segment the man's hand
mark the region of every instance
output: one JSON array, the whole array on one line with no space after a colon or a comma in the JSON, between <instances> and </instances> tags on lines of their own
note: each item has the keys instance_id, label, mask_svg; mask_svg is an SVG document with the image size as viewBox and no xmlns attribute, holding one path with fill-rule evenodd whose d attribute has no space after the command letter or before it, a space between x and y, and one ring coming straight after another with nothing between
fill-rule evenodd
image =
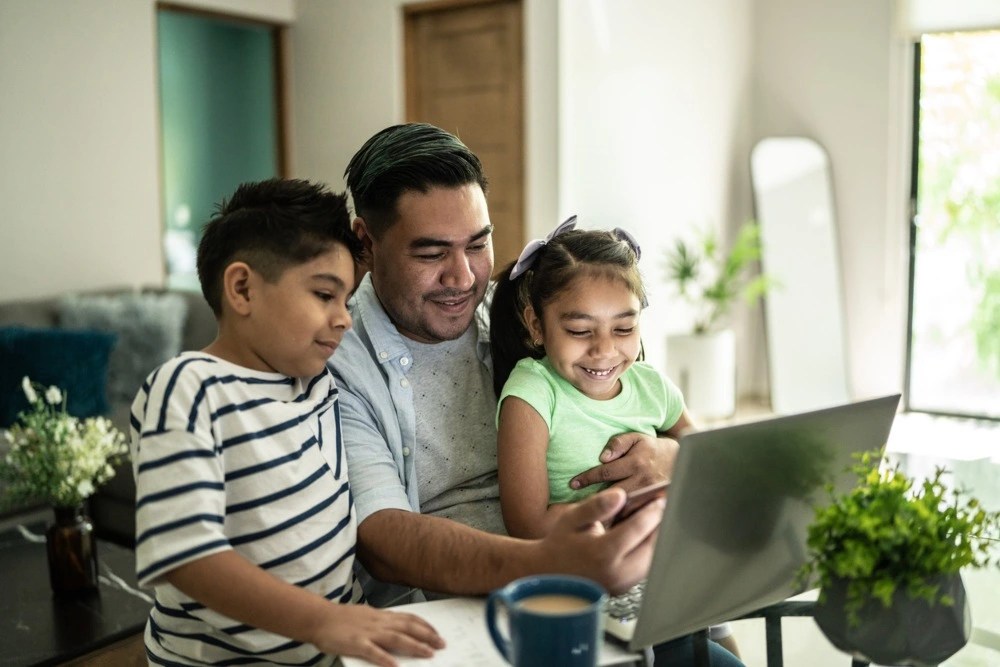
<instances>
[{"instance_id":1,"label":"man's hand","mask_svg":"<svg viewBox=\"0 0 1000 667\"><path fill-rule=\"evenodd\" d=\"M667 437L658 438L640 433L625 433L611 438L599 457L602 463L579 474L570 481L571 488L578 489L597 483L611 483L628 491L636 490L657 482L668 481L671 477L679 446L675 439Z\"/></svg>"},{"instance_id":2,"label":"man's hand","mask_svg":"<svg viewBox=\"0 0 1000 667\"><path fill-rule=\"evenodd\" d=\"M541 563L547 563L547 570L581 575L596 580L613 594L620 594L647 576L655 543L656 533L665 503L663 499L654 500L611 528L605 529L604 525L620 510L625 501L626 493L613 487L579 503L560 516L550 533L538 543L543 553Z\"/></svg>"}]
</instances>

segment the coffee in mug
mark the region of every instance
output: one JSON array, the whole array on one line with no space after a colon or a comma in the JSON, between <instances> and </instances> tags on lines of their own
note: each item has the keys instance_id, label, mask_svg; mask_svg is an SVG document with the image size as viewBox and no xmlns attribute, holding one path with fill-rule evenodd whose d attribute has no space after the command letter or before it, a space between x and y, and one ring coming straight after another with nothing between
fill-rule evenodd
<instances>
[{"instance_id":1,"label":"coffee in mug","mask_svg":"<svg viewBox=\"0 0 1000 667\"><path fill-rule=\"evenodd\" d=\"M567 575L537 575L519 579L491 593L486 604L486 621L493 641L504 658L515 667L596 667L603 635L603 609L608 596L599 584L588 579ZM500 607L506 610L509 637L505 636L497 622Z\"/></svg>"},{"instance_id":2,"label":"coffee in mug","mask_svg":"<svg viewBox=\"0 0 1000 667\"><path fill-rule=\"evenodd\" d=\"M558 614L571 613L586 609L593 603L589 600L575 595L559 594L541 594L524 598L518 601L517 606L522 609L532 612L551 614Z\"/></svg>"}]
</instances>

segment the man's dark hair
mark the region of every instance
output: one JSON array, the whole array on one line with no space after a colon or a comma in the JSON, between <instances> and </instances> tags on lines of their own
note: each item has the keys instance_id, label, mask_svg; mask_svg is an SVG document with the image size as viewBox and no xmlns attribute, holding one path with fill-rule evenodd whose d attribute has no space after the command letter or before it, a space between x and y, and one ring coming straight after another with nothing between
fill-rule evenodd
<instances>
[{"instance_id":1,"label":"man's dark hair","mask_svg":"<svg viewBox=\"0 0 1000 667\"><path fill-rule=\"evenodd\" d=\"M305 263L325 252L335 243L345 246L355 260L359 260L364 247L351 229L345 194L334 194L325 185L297 179L271 179L241 184L230 199L218 204L214 215L204 227L197 254L197 270L204 297L217 316L222 312L223 275L227 266L236 261L245 262L269 282L276 282L287 267Z\"/></svg>"},{"instance_id":2,"label":"man's dark hair","mask_svg":"<svg viewBox=\"0 0 1000 667\"><path fill-rule=\"evenodd\" d=\"M460 139L440 128L426 123L408 123L389 127L372 136L353 156L345 171L348 188L352 197L356 214L364 219L372 235L378 238L396 222L398 198L404 193L411 190L427 193L432 187L458 187L476 182L486 194L487 182L480 160Z\"/></svg>"}]
</instances>

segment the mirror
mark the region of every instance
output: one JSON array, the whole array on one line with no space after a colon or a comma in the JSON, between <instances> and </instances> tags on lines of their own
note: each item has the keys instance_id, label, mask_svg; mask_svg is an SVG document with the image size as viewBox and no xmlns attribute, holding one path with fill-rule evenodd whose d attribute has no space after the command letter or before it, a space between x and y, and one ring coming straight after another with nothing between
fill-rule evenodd
<instances>
[{"instance_id":1,"label":"mirror","mask_svg":"<svg viewBox=\"0 0 1000 667\"><path fill-rule=\"evenodd\" d=\"M751 176L756 218L760 225L762 252L762 270L777 283L764 297L764 314L772 410L778 414L804 411L849 401L844 332L842 290L836 224L833 208L829 161L826 150L812 139L797 137L764 138L753 148L751 156Z\"/></svg>"}]
</instances>

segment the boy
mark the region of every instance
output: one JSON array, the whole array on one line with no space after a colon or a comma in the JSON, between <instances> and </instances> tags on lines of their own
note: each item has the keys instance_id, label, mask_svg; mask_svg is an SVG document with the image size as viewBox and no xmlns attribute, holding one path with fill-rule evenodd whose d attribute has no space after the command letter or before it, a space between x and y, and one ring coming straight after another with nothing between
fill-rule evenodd
<instances>
[{"instance_id":1,"label":"boy","mask_svg":"<svg viewBox=\"0 0 1000 667\"><path fill-rule=\"evenodd\" d=\"M353 575L356 521L341 438L338 392L325 364L352 323L345 303L354 285L354 261L360 257L360 243L350 231L345 197L303 180L273 180L242 185L206 225L196 263L203 292L219 323L218 337L202 352L184 352L152 372L131 407L132 456L137 488L137 571L140 585L155 587L156 601L144 634L150 664L331 664L330 654L357 655L379 665L395 665L389 651L426 658L444 644L434 630L420 618L355 604L363 600Z\"/></svg>"}]
</instances>

